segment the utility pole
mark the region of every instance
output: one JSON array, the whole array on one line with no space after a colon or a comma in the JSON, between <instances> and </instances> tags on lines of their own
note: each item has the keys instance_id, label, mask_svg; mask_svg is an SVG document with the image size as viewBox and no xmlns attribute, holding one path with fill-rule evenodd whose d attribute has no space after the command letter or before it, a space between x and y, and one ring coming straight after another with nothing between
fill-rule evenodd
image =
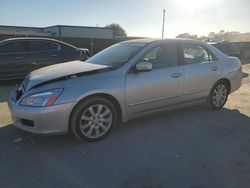
<instances>
[{"instance_id":1,"label":"utility pole","mask_svg":"<svg viewBox=\"0 0 250 188\"><path fill-rule=\"evenodd\" d=\"M164 34L165 20L165 12L166 12L164 8L163 10L163 18L162 31L162 38L164 38Z\"/></svg>"}]
</instances>

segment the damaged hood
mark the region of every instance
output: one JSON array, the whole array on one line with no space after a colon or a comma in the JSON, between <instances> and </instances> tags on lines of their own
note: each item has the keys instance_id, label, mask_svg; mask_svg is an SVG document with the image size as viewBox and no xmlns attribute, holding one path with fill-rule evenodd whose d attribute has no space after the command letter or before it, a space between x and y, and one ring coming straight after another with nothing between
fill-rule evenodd
<instances>
[{"instance_id":1,"label":"damaged hood","mask_svg":"<svg viewBox=\"0 0 250 188\"><path fill-rule=\"evenodd\" d=\"M72 61L70 62L62 63L45 67L34 71L29 74L26 78L24 82L26 82L25 86L26 84L25 90L27 90L34 87L38 85L44 84L48 82L51 82L67 78L72 76L85 75L99 72L102 70L107 70L108 66L93 64L85 62L79 61Z\"/></svg>"}]
</instances>

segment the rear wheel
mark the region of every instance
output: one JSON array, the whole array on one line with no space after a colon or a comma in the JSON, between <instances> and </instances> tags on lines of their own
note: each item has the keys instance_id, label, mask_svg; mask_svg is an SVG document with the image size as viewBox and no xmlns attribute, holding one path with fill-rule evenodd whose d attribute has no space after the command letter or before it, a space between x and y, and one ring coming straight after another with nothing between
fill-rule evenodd
<instances>
[{"instance_id":1,"label":"rear wheel","mask_svg":"<svg viewBox=\"0 0 250 188\"><path fill-rule=\"evenodd\" d=\"M211 109L215 109L216 110L220 109L224 106L226 102L228 97L229 91L227 83L223 81L218 81L214 86L211 91L208 99L208 103Z\"/></svg>"},{"instance_id":2,"label":"rear wheel","mask_svg":"<svg viewBox=\"0 0 250 188\"><path fill-rule=\"evenodd\" d=\"M79 140L84 141L82 140L91 142L96 141L106 136L110 131L117 123L118 122L118 118L117 112L115 107L111 102L104 98L97 97L93 97L79 104L73 112L72 114L71 121L71 129L73 133Z\"/></svg>"}]
</instances>

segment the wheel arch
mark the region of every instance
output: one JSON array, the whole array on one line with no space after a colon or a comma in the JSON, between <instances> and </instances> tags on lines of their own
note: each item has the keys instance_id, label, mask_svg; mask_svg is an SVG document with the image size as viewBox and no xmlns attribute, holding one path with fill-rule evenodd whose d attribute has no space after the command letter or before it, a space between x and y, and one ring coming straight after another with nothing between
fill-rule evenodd
<instances>
[{"instance_id":1,"label":"wheel arch","mask_svg":"<svg viewBox=\"0 0 250 188\"><path fill-rule=\"evenodd\" d=\"M122 109L120 104L116 98L110 94L104 93L93 93L95 94L90 94L84 97L76 103L70 113L69 119L68 122L68 131L70 131L71 121L72 115L74 111L75 111L78 106L79 105L83 102L89 99L90 98L96 97L100 97L105 99L109 101L114 104L115 108L117 109L118 115L118 121L121 122L122 120Z\"/></svg>"},{"instance_id":2,"label":"wheel arch","mask_svg":"<svg viewBox=\"0 0 250 188\"><path fill-rule=\"evenodd\" d=\"M220 78L222 79L217 80L214 85L215 85L219 82L223 82L226 83L227 87L228 85L229 92L228 92L230 95L231 91L231 84L229 79L225 78Z\"/></svg>"}]
</instances>

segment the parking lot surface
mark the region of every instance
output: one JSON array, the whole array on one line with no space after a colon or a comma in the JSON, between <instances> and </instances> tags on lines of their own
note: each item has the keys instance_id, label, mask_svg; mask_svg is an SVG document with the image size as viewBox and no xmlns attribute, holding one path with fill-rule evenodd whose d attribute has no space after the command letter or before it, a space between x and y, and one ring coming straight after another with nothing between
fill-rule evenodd
<instances>
[{"instance_id":1,"label":"parking lot surface","mask_svg":"<svg viewBox=\"0 0 250 188\"><path fill-rule=\"evenodd\" d=\"M14 81L1 82L0 91L0 187L7 188L59 187L104 188L166 188L248 188L250 184L250 77L244 80L242 88L231 95L225 107L219 111L212 111L203 106L198 106L164 113L128 122L116 129L105 139L95 143L80 143L71 136L39 136L19 130L12 125L6 102L8 94L18 80ZM250 74L250 65L244 65L243 71Z\"/></svg>"}]
</instances>

